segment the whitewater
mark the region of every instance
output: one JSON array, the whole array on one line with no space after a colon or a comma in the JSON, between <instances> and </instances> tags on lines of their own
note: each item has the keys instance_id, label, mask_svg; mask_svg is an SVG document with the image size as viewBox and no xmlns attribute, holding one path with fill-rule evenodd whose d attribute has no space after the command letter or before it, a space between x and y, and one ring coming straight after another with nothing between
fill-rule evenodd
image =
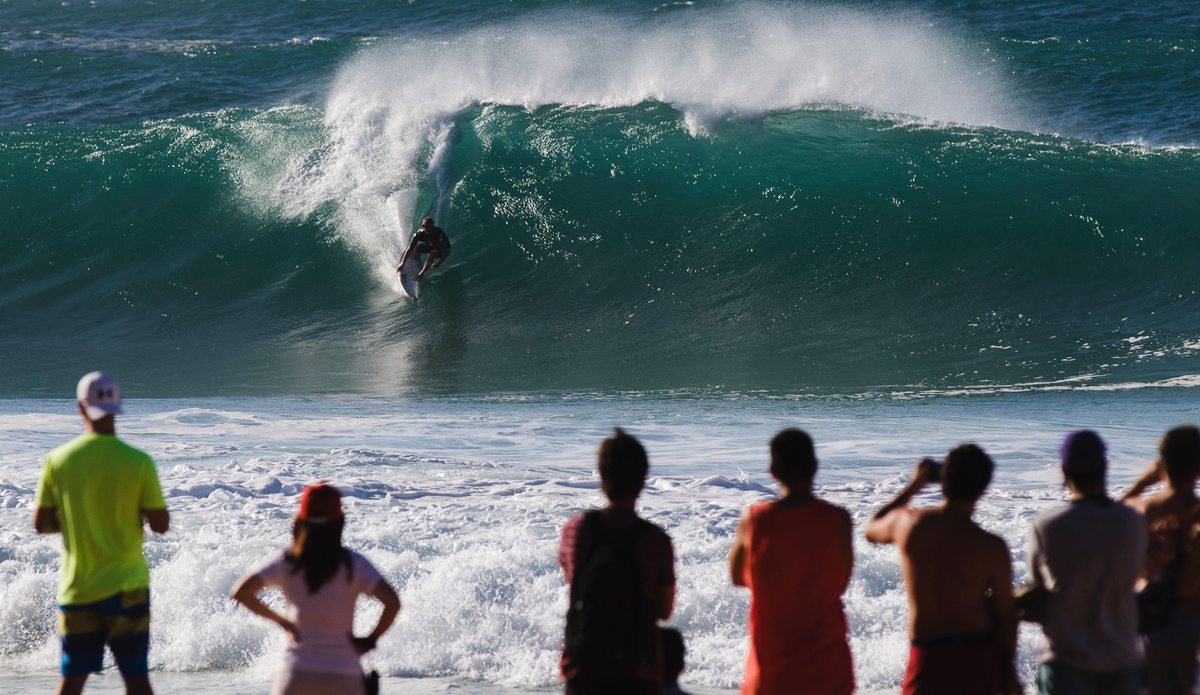
<instances>
[{"instance_id":1,"label":"whitewater","mask_svg":"<svg viewBox=\"0 0 1200 695\"><path fill-rule=\"evenodd\" d=\"M384 673L384 692L514 695L553 690L567 596L554 555L562 522L601 501L593 469L595 445L615 426L627 427L649 450L652 474L639 510L673 536L680 585L675 616L689 649L683 687L701 694L736 691L746 652L746 593L729 585L725 560L741 509L774 494L765 445L778 428L801 426L818 442L818 494L849 509L858 527L902 486L916 460L974 440L997 459L997 475L975 518L1010 544L1017 582L1025 579L1024 550L1031 518L1065 500L1055 454L1066 431L1095 427L1110 444L1113 491L1135 479L1166 428L1200 419L1194 397L1200 382L1200 56L1200 15L1190 2L1094 3L1085 11L1063 0L773 2L435 3L185 1L167 4L37 1L0 4L0 380L0 690L29 694L53 687L58 656L53 606L60 540L32 533L30 507L43 456L80 431L71 391L83 372L104 368L120 381L127 405L118 432L157 460L174 528L145 544L153 580L152 681L161 693L265 694L284 636L225 598L234 580L284 545L301 486L327 479L347 494L347 539L398 587L405 608L366 666ZM856 570L845 600L860 692L894 692L906 663L906 603L896 549L869 546L856 530ZM401 296L393 268L426 209L450 235L455 251L414 303ZM1022 628L1018 669L1029 686L1040 632ZM120 679L110 670L88 687L117 692Z\"/></svg>"},{"instance_id":2,"label":"whitewater","mask_svg":"<svg viewBox=\"0 0 1200 695\"><path fill-rule=\"evenodd\" d=\"M400 403L387 399L204 399L196 401L129 401L121 435L154 455L172 516L173 530L146 543L154 593L151 666L171 691L265 692L285 636L226 598L234 581L287 543L301 486L328 479L346 494L347 544L368 557L398 589L404 604L398 623L367 661L405 691L528 692L554 686L567 592L555 560L559 529L570 515L602 503L594 470L594 447L616 422L638 434L651 454L651 473L639 510L671 534L677 555L678 604L670 623L682 629L689 649L684 684L701 692L734 691L745 659L748 593L729 584L726 557L742 508L778 491L766 471L768 438L783 426L804 426L818 441L820 495L850 509L857 525L900 490L919 455L939 455L962 440L978 441L997 459L997 476L976 517L984 527L1007 538L1019 582L1027 578L1023 549L1032 516L1066 501L1054 458L1063 431L1085 424L1100 428L1110 443L1113 487L1131 482L1151 458L1161 421L1196 420L1195 400L1168 390L1118 400L1096 399L1084 411L1069 393L937 398L915 408L904 398L875 403L782 401L748 393L701 400L681 394L510 396ZM6 401L0 415L8 446L0 461L0 519L5 533L0 592L0 652L9 675L0 678L8 688L46 687L59 657L53 619L58 539L33 534L30 507L42 454L79 430L67 401ZM906 601L896 549L869 546L856 534L856 567L846 603L860 691L885 692L897 686L907 660ZM1028 625L1022 631L1019 664L1023 680L1031 682L1039 633ZM364 627L378 614L363 602L355 619ZM934 503L938 493L929 489L919 503Z\"/></svg>"}]
</instances>

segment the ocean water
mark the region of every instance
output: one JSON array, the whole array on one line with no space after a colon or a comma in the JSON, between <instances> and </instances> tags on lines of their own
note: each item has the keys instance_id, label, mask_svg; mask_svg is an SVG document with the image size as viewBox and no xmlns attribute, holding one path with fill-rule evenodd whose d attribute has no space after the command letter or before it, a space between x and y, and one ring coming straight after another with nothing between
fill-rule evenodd
<instances>
[{"instance_id":1,"label":"ocean water","mask_svg":"<svg viewBox=\"0 0 1200 695\"><path fill-rule=\"evenodd\" d=\"M153 669L163 692L264 692L282 636L223 598L234 580L283 544L300 485L324 478L350 494L349 539L399 587L406 608L370 664L386 675L385 691L511 693L552 689L566 594L553 555L562 520L600 501L591 471L595 445L616 424L644 438L653 464L642 512L672 532L679 557L679 625L690 648L685 684L701 693L737 688L745 652L745 593L728 586L724 560L741 507L774 494L765 469L766 442L776 429L797 424L813 432L822 462L820 491L862 521L902 485L914 461L969 439L993 452L1000 469L977 518L1012 547L1019 579L1029 519L1064 499L1053 453L1066 430L1094 426L1112 443L1113 486L1132 481L1166 428L1195 419L1200 367L1200 8L1183 0L1077 3L1055 0L744 2L483 2L0 0L0 620L0 684L31 693L54 681L53 595L59 541L32 534L29 507L42 456L79 430L70 397L79 375L101 367L119 378L129 407L120 432L157 458L176 528L146 544L154 581ZM904 666L906 611L896 552L857 544L858 568L846 601L861 690L894 691ZM428 212L449 232L455 250L415 303L402 296L393 269L417 221ZM1030 680L1038 631L1022 632L1020 670Z\"/></svg>"}]
</instances>

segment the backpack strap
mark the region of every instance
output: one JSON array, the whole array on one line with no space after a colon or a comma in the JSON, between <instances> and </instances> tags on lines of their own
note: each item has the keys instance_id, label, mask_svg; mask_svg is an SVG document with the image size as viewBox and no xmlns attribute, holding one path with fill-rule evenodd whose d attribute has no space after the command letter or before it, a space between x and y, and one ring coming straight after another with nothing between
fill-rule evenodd
<instances>
[{"instance_id":1,"label":"backpack strap","mask_svg":"<svg viewBox=\"0 0 1200 695\"><path fill-rule=\"evenodd\" d=\"M594 509L584 513L582 521L581 528L588 543L586 554L580 554L580 544L577 536L576 543L574 563L576 570L586 565L597 548L602 544L606 534L604 520L603 511L599 509Z\"/></svg>"}]
</instances>

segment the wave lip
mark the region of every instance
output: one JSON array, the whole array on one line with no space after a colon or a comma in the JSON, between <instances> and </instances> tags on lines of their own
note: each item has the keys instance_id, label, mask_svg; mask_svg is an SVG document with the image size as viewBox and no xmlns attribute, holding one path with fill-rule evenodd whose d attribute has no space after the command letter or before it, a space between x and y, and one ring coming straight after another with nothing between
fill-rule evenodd
<instances>
[{"instance_id":1,"label":"wave lip","mask_svg":"<svg viewBox=\"0 0 1200 695\"><path fill-rule=\"evenodd\" d=\"M430 156L431 150L446 151L458 136L454 120L468 108L482 104L538 109L549 104L609 109L665 102L679 111L690 134L705 137L721 119L759 118L766 113L832 105L905 115L926 120L1018 128L1021 120L1006 98L1007 86L988 56L910 16L880 17L857 11L750 4L721 10L674 13L648 24L587 12L550 13L446 36L396 40L365 49L338 73L326 105L327 146L312 159L298 164L285 179L280 190L293 214L303 216L334 200L343 210L341 226L348 239L372 257L379 281L397 286L392 270L414 219L432 196L438 196L439 213L452 192L446 170L452 156ZM435 181L433 191L421 181Z\"/></svg>"}]
</instances>

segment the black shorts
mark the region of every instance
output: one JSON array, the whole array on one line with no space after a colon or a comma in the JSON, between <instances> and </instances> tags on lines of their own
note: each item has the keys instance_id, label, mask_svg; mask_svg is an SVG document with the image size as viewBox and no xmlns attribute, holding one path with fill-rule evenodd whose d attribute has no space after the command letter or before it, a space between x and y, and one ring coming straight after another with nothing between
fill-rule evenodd
<instances>
[{"instance_id":1,"label":"black shorts","mask_svg":"<svg viewBox=\"0 0 1200 695\"><path fill-rule=\"evenodd\" d=\"M417 254L429 254L434 252L438 253L439 257L444 259L449 253L449 249L439 249L427 243L419 243L413 251Z\"/></svg>"}]
</instances>

